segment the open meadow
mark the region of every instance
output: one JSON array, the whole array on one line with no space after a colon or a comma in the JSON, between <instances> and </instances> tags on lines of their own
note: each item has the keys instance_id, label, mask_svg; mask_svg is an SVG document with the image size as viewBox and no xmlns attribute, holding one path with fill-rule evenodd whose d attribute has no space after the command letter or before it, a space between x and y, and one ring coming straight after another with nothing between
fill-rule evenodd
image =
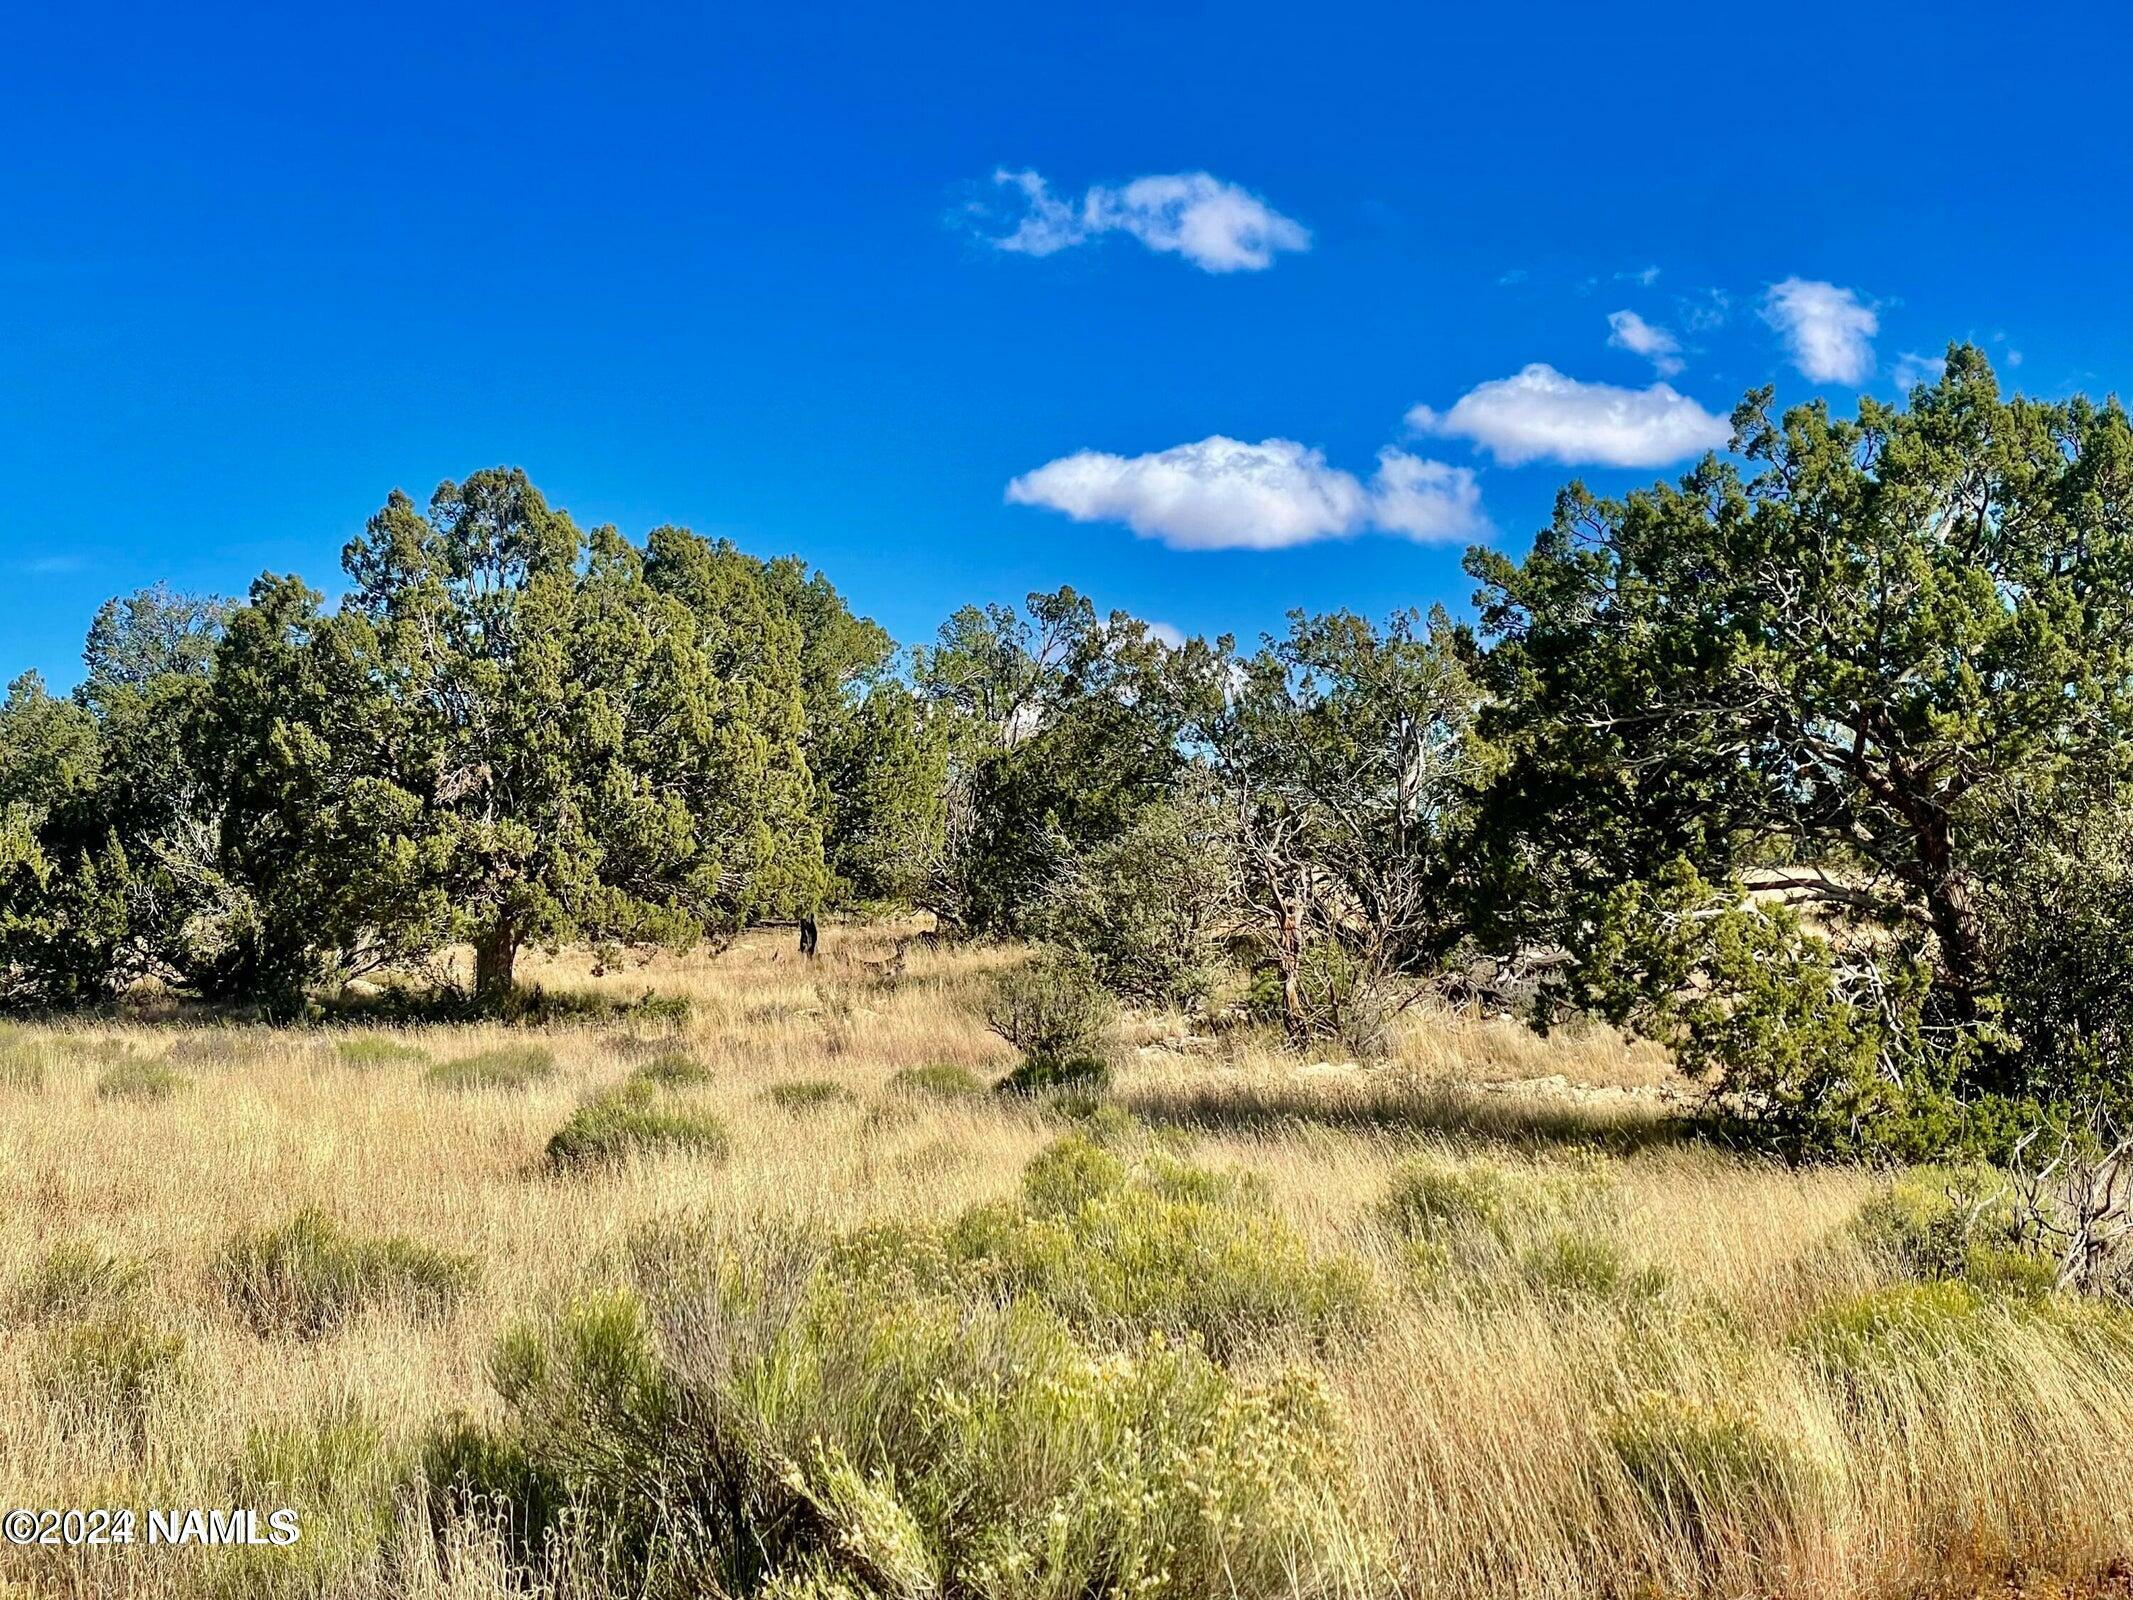
<instances>
[{"instance_id":1,"label":"open meadow","mask_svg":"<svg viewBox=\"0 0 2133 1600\"><path fill-rule=\"evenodd\" d=\"M2117 1314L1928 1259L1939 1179L1777 1166L1672 1136L1664 1058L1596 1029L1543 1041L1512 1022L1411 1015L1390 1065L1298 1061L1249 1031L1195 1038L1164 1017L1122 1023L1115 1086L1100 1102L991 1093L1014 1057L985 1027L982 997L1013 949L909 949L887 931L836 929L814 963L765 933L721 953L589 975L584 961L532 961L543 985L685 997L686 1017L635 1012L572 1027L286 1030L95 1024L9 1031L0 1174L0 1496L9 1506L292 1506L304 1525L294 1548L7 1550L3 1573L24 1592L154 1596L715 1593L745 1583L778 1594L1858 1595L2089 1592L2133 1545L2133 1336Z\"/></svg>"}]
</instances>

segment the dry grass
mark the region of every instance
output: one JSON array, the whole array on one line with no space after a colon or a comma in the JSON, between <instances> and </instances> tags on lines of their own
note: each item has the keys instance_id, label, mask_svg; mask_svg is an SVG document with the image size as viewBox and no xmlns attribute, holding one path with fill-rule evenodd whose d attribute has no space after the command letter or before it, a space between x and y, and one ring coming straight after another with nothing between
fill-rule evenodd
<instances>
[{"instance_id":1,"label":"dry grass","mask_svg":"<svg viewBox=\"0 0 2133 1600\"><path fill-rule=\"evenodd\" d=\"M1844 1232L1874 1180L1855 1171L1792 1172L1671 1138L1654 1058L1596 1030L1541 1042L1507 1022L1411 1016L1393 1066L1290 1062L1258 1039L1186 1040L1176 1018L1133 1023L1115 1098L1151 1124L1184 1130L1201 1165L1257 1173L1272 1204L1315 1250L1359 1254L1380 1282L1386 1309L1367 1338L1314 1357L1340 1406L1354 1471L1356 1548L1342 1555L1352 1593L1461 1596L1958 1594L2098 1581L2133 1548L2133 1339L2014 1308L1981 1310L1975 1344L1868 1374L1830 1370L1797 1335L1803 1322L1882 1286L1888 1272ZM944 1062L991 1080L1013 1063L977 1015L986 977L1013 953L914 951L897 974L887 933L838 931L813 965L766 935L712 958L662 958L593 976L576 960L530 961L527 978L552 985L688 997L686 1024L548 1029L556 1072L508 1093L453 1090L427 1081L428 1065L527 1040L512 1029L407 1029L351 1065L331 1034L80 1026L14 1039L42 1068L0 1096L0 1504L231 1504L259 1428L349 1414L374 1419L390 1452L453 1411L496 1416L487 1358L509 1324L581 1283L646 1223L685 1215L735 1230L786 1217L837 1229L949 1217L1012 1193L1026 1164L1060 1133L1041 1110L998 1097L913 1094L896 1075ZM259 1337L217 1291L214 1264L233 1238L311 1210L360 1236L401 1236L472 1258L477 1274L447 1315L385 1302L318 1339ZM56 1247L113 1267L62 1307L71 1328L100 1317L183 1338L183 1366L133 1423L53 1403L53 1321L22 1300ZM571 1113L661 1051L683 1051L709 1074L669 1091L728 1130L723 1160L671 1151L558 1176L542 1151ZM308 1509L307 1546L340 1539L353 1553L322 1594L466 1596L512 1592L493 1550L461 1529L447 1562L414 1514L364 1532L330 1499ZM55 1592L156 1596L269 1591L240 1555L140 1550L0 1553L0 1578ZM1395 1179L1417 1161L1459 1173L1485 1162L1515 1195L1580 1194L1560 1215L1540 1206L1499 1237L1406 1238L1384 1206ZM160 1099L98 1092L113 1065L170 1057L186 1083ZM771 1090L824 1079L842 1088L795 1114Z\"/></svg>"}]
</instances>

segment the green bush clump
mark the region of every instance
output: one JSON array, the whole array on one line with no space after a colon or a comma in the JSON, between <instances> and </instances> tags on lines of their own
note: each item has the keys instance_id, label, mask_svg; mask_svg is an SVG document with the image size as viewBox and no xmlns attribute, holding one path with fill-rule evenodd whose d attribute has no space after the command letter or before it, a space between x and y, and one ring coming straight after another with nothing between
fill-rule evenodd
<instances>
[{"instance_id":1,"label":"green bush clump","mask_svg":"<svg viewBox=\"0 0 2133 1600\"><path fill-rule=\"evenodd\" d=\"M455 1090L517 1090L549 1077L556 1071L552 1053L545 1048L526 1044L493 1048L432 1066L425 1077L433 1086Z\"/></svg>"},{"instance_id":2,"label":"green bush clump","mask_svg":"<svg viewBox=\"0 0 2133 1600\"><path fill-rule=\"evenodd\" d=\"M398 1488L404 1474L378 1423L355 1404L323 1406L314 1416L282 1419L251 1428L228 1477L234 1501L259 1507L287 1507L298 1512L303 1536L289 1547L240 1546L229 1549L221 1587L230 1594L316 1600L353 1591L357 1577L380 1558L393 1532Z\"/></svg>"},{"instance_id":3,"label":"green bush clump","mask_svg":"<svg viewBox=\"0 0 2133 1600\"><path fill-rule=\"evenodd\" d=\"M889 1089L899 1093L947 1100L968 1099L980 1096L986 1091L983 1082L968 1068L951 1063L932 1063L899 1071L889 1080Z\"/></svg>"},{"instance_id":4,"label":"green bush clump","mask_svg":"<svg viewBox=\"0 0 2133 1600\"><path fill-rule=\"evenodd\" d=\"M511 1565L523 1570L541 1570L551 1552L550 1531L558 1527L568 1506L568 1489L535 1462L533 1454L515 1432L456 1413L431 1426L421 1440L416 1454L422 1497L430 1510L432 1537L443 1545L455 1523L477 1522L496 1530Z\"/></svg>"},{"instance_id":5,"label":"green bush clump","mask_svg":"<svg viewBox=\"0 0 2133 1600\"><path fill-rule=\"evenodd\" d=\"M1085 1334L1109 1341L1134 1339L1152 1331L1197 1341L1218 1361L1287 1337L1323 1345L1366 1326L1376 1309L1368 1273L1352 1258L1314 1259L1298 1233L1260 1208L1244 1186L1186 1179L1184 1165L1162 1157L1130 1158L1081 1138L1068 1138L1032 1162L1019 1200L972 1210L948 1228L944 1247L957 1272L992 1297L1034 1296Z\"/></svg>"},{"instance_id":6,"label":"green bush clump","mask_svg":"<svg viewBox=\"0 0 2133 1600\"><path fill-rule=\"evenodd\" d=\"M1034 1063L1056 1063L1101 1058L1106 1037L1115 1014L1115 1005L1087 956L1057 948L1045 948L1026 964L999 975L985 1011L989 1026Z\"/></svg>"},{"instance_id":7,"label":"green bush clump","mask_svg":"<svg viewBox=\"0 0 2133 1600\"><path fill-rule=\"evenodd\" d=\"M1029 910L1029 929L1036 937L1078 952L1107 990L1130 1001L1157 1007L1200 1007L1220 976L1229 893L1233 877L1234 813L1217 799L1201 795L1157 802L1140 808L1122 831L1065 857L1046 891Z\"/></svg>"},{"instance_id":8,"label":"green bush clump","mask_svg":"<svg viewBox=\"0 0 2133 1600\"><path fill-rule=\"evenodd\" d=\"M848 1088L831 1080L809 1079L773 1084L764 1091L763 1098L781 1109L791 1112L804 1112L853 1102L855 1097Z\"/></svg>"},{"instance_id":9,"label":"green bush clump","mask_svg":"<svg viewBox=\"0 0 2133 1600\"><path fill-rule=\"evenodd\" d=\"M594 1100L579 1108L548 1141L544 1159L551 1170L564 1171L616 1163L634 1156L677 1152L722 1159L730 1145L724 1125L711 1114L662 1104L648 1086L640 1083Z\"/></svg>"},{"instance_id":10,"label":"green bush clump","mask_svg":"<svg viewBox=\"0 0 2133 1600\"><path fill-rule=\"evenodd\" d=\"M97 1091L100 1097L110 1099L157 1100L167 1098L190 1083L189 1079L162 1062L128 1057L116 1062L105 1070L98 1080Z\"/></svg>"},{"instance_id":11,"label":"green bush clump","mask_svg":"<svg viewBox=\"0 0 2133 1600\"><path fill-rule=\"evenodd\" d=\"M53 1411L69 1423L111 1423L138 1434L155 1402L178 1386L185 1377L185 1341L181 1335L160 1330L133 1311L124 1311L62 1326L49 1331L30 1359L33 1385Z\"/></svg>"},{"instance_id":12,"label":"green bush clump","mask_svg":"<svg viewBox=\"0 0 2133 1600\"><path fill-rule=\"evenodd\" d=\"M1823 1373L1842 1380L1869 1380L1889 1376L1945 1377L1950 1361L1989 1361L1996 1355L2005 1321L1990 1299L1960 1279L1920 1283L1906 1282L1886 1286L1824 1306L1803 1319L1793 1332L1791 1345Z\"/></svg>"},{"instance_id":13,"label":"green bush clump","mask_svg":"<svg viewBox=\"0 0 2133 1600\"><path fill-rule=\"evenodd\" d=\"M1371 1588L1336 1411L1312 1374L1264 1369L1256 1359L1268 1342L1328 1338L1367 1315L1368 1283L1353 1262L1314 1263L1246 1180L1192 1169L1144 1129L1113 1115L1032 1162L1020 1198L943 1224L899 1223L839 1236L790 1222L738 1229L721 1217L669 1224L635 1235L622 1267L636 1287L591 1289L513 1330L496 1349L491 1374L512 1415L503 1433L457 1422L425 1446L425 1478L461 1504L501 1506L529 1530L560 1530L583 1542L568 1559L657 1600L701 1593L834 1596L1351 1593ZM557 1546L508 1525L502 1545L523 1571L552 1570ZM1225 1362L1254 1355L1250 1381Z\"/></svg>"},{"instance_id":14,"label":"green bush clump","mask_svg":"<svg viewBox=\"0 0 2133 1600\"><path fill-rule=\"evenodd\" d=\"M1664 1393L1649 1393L1610 1419L1605 1434L1616 1458L1648 1513L1674 1536L1695 1547L1718 1543L1717 1529L1727 1526L1762 1529L1791 1520L1814 1486L1817 1475L1803 1452L1773 1434L1753 1409Z\"/></svg>"},{"instance_id":15,"label":"green bush clump","mask_svg":"<svg viewBox=\"0 0 2133 1600\"><path fill-rule=\"evenodd\" d=\"M699 1086L710 1082L713 1075L708 1067L684 1052L666 1050L641 1063L634 1071L633 1078L660 1088L673 1089Z\"/></svg>"},{"instance_id":16,"label":"green bush clump","mask_svg":"<svg viewBox=\"0 0 2133 1600\"><path fill-rule=\"evenodd\" d=\"M2026 1246L2015 1224L2012 1196L2004 1177L1987 1169L1952 1170L1925 1168L1888 1180L1861 1208L1847 1231L1893 1274L1920 1282L1962 1280L1978 1288L2022 1295L2045 1295L2056 1287L2057 1265Z\"/></svg>"},{"instance_id":17,"label":"green bush clump","mask_svg":"<svg viewBox=\"0 0 2133 1600\"><path fill-rule=\"evenodd\" d=\"M492 1367L541 1482L569 1484L603 1544L592 1558L628 1575L632 1593L862 1594L1324 1593L1356 1584L1345 1463L1334 1409L1313 1378L1294 1372L1243 1384L1194 1347L1154 1334L1102 1351L1041 1303L905 1293L778 1250L768 1262L725 1256L684 1317L663 1323L632 1293L586 1295L506 1339Z\"/></svg>"},{"instance_id":18,"label":"green bush clump","mask_svg":"<svg viewBox=\"0 0 2133 1600\"><path fill-rule=\"evenodd\" d=\"M429 1052L421 1047L386 1034L366 1034L341 1039L335 1043L335 1055L342 1065L353 1068L373 1068L422 1063L430 1061Z\"/></svg>"},{"instance_id":19,"label":"green bush clump","mask_svg":"<svg viewBox=\"0 0 2133 1600\"><path fill-rule=\"evenodd\" d=\"M144 1265L115 1255L85 1240L65 1240L51 1246L42 1260L23 1273L8 1300L9 1321L28 1323L54 1323L117 1310L129 1303L147 1279Z\"/></svg>"},{"instance_id":20,"label":"green bush clump","mask_svg":"<svg viewBox=\"0 0 2133 1600\"><path fill-rule=\"evenodd\" d=\"M1591 1208L1605 1196L1608 1180L1603 1169L1591 1166L1544 1170L1515 1170L1484 1161L1453 1163L1434 1158L1417 1158L1397 1171L1381 1212L1397 1233L1409 1238L1441 1241L1457 1236L1488 1239L1505 1246L1572 1212Z\"/></svg>"},{"instance_id":21,"label":"green bush clump","mask_svg":"<svg viewBox=\"0 0 2133 1600\"><path fill-rule=\"evenodd\" d=\"M1002 1078L995 1086L999 1093L1018 1096L1068 1097L1101 1095L1111 1087L1113 1075L1109 1062L1100 1056L1082 1055L1062 1059L1030 1058Z\"/></svg>"},{"instance_id":22,"label":"green bush clump","mask_svg":"<svg viewBox=\"0 0 2133 1600\"><path fill-rule=\"evenodd\" d=\"M336 1332L361 1313L385 1305L400 1305L415 1315L431 1319L447 1316L476 1279L473 1259L401 1236L367 1237L353 1235L320 1211L304 1210L279 1227L240 1234L226 1245L211 1268L212 1281L226 1303L257 1335L315 1339Z\"/></svg>"},{"instance_id":23,"label":"green bush clump","mask_svg":"<svg viewBox=\"0 0 2133 1600\"><path fill-rule=\"evenodd\" d=\"M1660 1267L1631 1268L1611 1241L1568 1229L1557 1231L1524 1252L1521 1264L1528 1285L1540 1294L1556 1298L1636 1306L1650 1305L1666 1292L1667 1275Z\"/></svg>"}]
</instances>

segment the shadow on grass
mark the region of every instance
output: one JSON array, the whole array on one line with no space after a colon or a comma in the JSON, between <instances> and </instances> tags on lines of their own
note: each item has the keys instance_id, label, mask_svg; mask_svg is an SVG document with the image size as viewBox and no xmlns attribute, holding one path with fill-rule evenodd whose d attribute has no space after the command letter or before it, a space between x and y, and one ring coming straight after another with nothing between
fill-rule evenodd
<instances>
[{"instance_id":1,"label":"shadow on grass","mask_svg":"<svg viewBox=\"0 0 2133 1600\"><path fill-rule=\"evenodd\" d=\"M487 1022L532 1026L641 1022L674 1025L686 1021L692 1008L686 997L660 995L650 990L634 998L584 991L523 986L502 999L478 998L469 991L448 987L418 989L389 987L367 992L352 992L313 1001L309 1021L328 1023L371 1023L404 1025L437 1025Z\"/></svg>"},{"instance_id":2,"label":"shadow on grass","mask_svg":"<svg viewBox=\"0 0 2133 1600\"><path fill-rule=\"evenodd\" d=\"M1516 1147L1574 1145L1620 1153L1707 1140L1713 1131L1699 1119L1647 1106L1585 1103L1485 1092L1454 1084L1387 1081L1352 1085L1318 1083L1145 1085L1122 1088L1115 1101L1146 1122L1206 1133L1270 1134L1310 1127L1379 1134L1435 1134Z\"/></svg>"}]
</instances>

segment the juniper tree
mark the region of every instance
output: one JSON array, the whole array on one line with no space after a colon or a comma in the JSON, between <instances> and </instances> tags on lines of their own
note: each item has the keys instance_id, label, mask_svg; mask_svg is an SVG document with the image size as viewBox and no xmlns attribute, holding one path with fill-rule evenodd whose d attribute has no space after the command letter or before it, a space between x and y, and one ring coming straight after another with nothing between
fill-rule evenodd
<instances>
[{"instance_id":1,"label":"juniper tree","mask_svg":"<svg viewBox=\"0 0 2133 1600\"><path fill-rule=\"evenodd\" d=\"M1526 560L1473 551L1495 705L1485 725L1509 750L1508 772L1490 797L1489 891L1476 899L1500 940L1578 945L1621 885L1657 882L1674 862L1717 884L1757 867L1757 883L1800 904L1827 930L1857 929L1869 948L1916 943L1931 957L1933 1018L1982 1040L1994 1024L1999 959L1981 908L1986 849L2009 808L2045 804L2076 773L2090 786L2122 780L2133 751L2133 427L2116 402L2005 400L1982 353L1957 345L1939 382L1915 389L1904 409L1862 398L1855 420L1835 418L1820 401L1773 416L1771 391L1753 393L1734 414L1736 463L1708 457L1679 481L1607 500L1571 485ZM2014 1087L2014 1056L2001 1047L1979 1051L1969 1089Z\"/></svg>"}]
</instances>

